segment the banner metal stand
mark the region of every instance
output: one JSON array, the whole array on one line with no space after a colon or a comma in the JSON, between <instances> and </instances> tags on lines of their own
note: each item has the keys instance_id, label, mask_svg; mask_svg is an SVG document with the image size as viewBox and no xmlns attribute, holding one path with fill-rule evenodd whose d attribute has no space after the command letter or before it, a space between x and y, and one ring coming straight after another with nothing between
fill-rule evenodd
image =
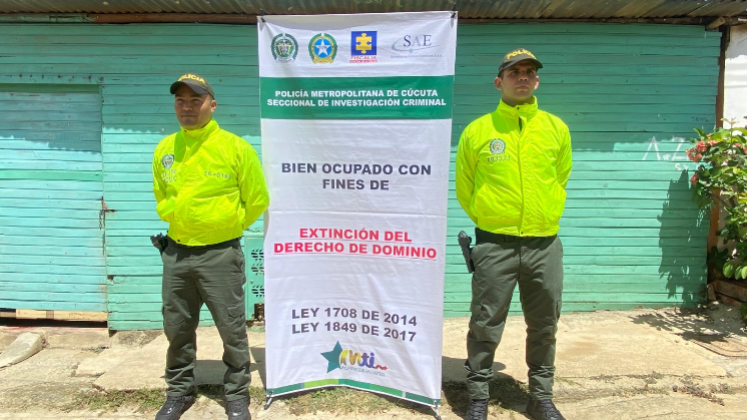
<instances>
[{"instance_id":1,"label":"banner metal stand","mask_svg":"<svg viewBox=\"0 0 747 420\"><path fill-rule=\"evenodd\" d=\"M434 415L436 420L442 420L441 416L438 409L438 402L436 401L433 402L435 403L431 406L430 406L433 411L434 411Z\"/></svg>"},{"instance_id":2,"label":"banner metal stand","mask_svg":"<svg viewBox=\"0 0 747 420\"><path fill-rule=\"evenodd\" d=\"M267 410L271 404L273 399L273 393L271 390L269 394L266 394L266 398L267 400L264 406L264 410Z\"/></svg>"}]
</instances>

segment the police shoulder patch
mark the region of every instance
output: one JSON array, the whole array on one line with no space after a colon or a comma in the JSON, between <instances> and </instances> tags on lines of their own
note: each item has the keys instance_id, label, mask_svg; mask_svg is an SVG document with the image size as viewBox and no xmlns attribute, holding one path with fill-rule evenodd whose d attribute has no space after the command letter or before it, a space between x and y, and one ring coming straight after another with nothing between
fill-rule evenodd
<instances>
[{"instance_id":1,"label":"police shoulder patch","mask_svg":"<svg viewBox=\"0 0 747 420\"><path fill-rule=\"evenodd\" d=\"M162 157L161 162L164 169L169 169L172 167L174 160L174 155L172 154L167 154Z\"/></svg>"}]
</instances>

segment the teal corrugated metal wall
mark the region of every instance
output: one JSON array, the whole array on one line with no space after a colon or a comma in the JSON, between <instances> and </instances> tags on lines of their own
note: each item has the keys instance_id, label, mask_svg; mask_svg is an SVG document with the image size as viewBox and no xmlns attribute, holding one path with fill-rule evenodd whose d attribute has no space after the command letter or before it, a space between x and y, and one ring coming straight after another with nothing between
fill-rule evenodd
<instances>
[{"instance_id":1,"label":"teal corrugated metal wall","mask_svg":"<svg viewBox=\"0 0 747 420\"><path fill-rule=\"evenodd\" d=\"M622 309L638 306L659 306L697 301L705 280L705 244L708 227L690 200L685 149L693 127L714 126L720 34L695 27L664 25L562 24L494 24L459 26L453 146L466 123L494 108L499 97L491 83L502 54L518 45L531 49L545 64L538 93L541 107L564 118L573 133L575 167L568 188L568 201L561 232L565 247L566 276L564 310ZM107 218L108 307L111 329L160 328L160 261L147 236L166 227L155 216L150 180L151 152L161 137L177 129L167 86L180 74L189 71L206 75L214 85L219 105L216 117L222 126L249 140L260 152L255 27L220 25L0 25L0 83L100 84L102 100L104 196L109 207L118 211ZM450 209L445 306L445 316L467 315L470 281L464 270L455 240L456 232L471 225L454 199L452 183ZM248 270L258 302L262 283L260 262L248 261ZM257 249L257 239L251 239L247 248ZM512 310L520 310L516 298Z\"/></svg>"},{"instance_id":2,"label":"teal corrugated metal wall","mask_svg":"<svg viewBox=\"0 0 747 420\"><path fill-rule=\"evenodd\" d=\"M458 38L453 150L462 129L476 116L494 110L498 96L491 84L502 53L522 46L535 53L545 66L540 72L540 86L536 93L542 108L563 118L572 132L574 167L567 189L567 201L560 232L565 252L564 311L585 311L597 309L627 309L639 306L661 306L699 302L706 282L706 243L709 226L690 199L688 169L695 168L685 155L694 127L713 128L715 121L720 33L693 26L606 24L500 24L492 25L460 25ZM453 238L460 229L473 226L453 199L449 215L450 256L447 264L445 310L447 316L467 315L470 295L469 276L464 274L463 263ZM515 295L510 311L520 311L519 295Z\"/></svg>"},{"instance_id":3,"label":"teal corrugated metal wall","mask_svg":"<svg viewBox=\"0 0 747 420\"><path fill-rule=\"evenodd\" d=\"M69 311L106 311L106 269L102 248L103 232L99 223L99 213L103 191L102 174L100 93L97 86L0 84L0 308Z\"/></svg>"},{"instance_id":4,"label":"teal corrugated metal wall","mask_svg":"<svg viewBox=\"0 0 747 420\"><path fill-rule=\"evenodd\" d=\"M153 148L162 137L179 129L173 113L173 99L167 88L181 73L194 72L207 76L214 85L219 104L216 116L221 126L243 137L259 149L259 134L256 37L256 26L197 25L62 25L0 24L0 84L87 84L101 88L100 117L104 194L107 206L117 211L106 216L106 250L109 327L116 330L161 328L161 262L157 252L150 243L149 236L167 228L156 216L151 184L151 165ZM248 270L254 265L248 257Z\"/></svg>"}]
</instances>

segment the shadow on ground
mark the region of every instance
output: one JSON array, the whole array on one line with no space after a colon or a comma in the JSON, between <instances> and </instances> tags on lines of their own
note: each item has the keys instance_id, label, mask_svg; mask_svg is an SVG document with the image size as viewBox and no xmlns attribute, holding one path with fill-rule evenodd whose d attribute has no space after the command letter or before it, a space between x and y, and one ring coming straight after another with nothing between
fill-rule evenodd
<instances>
[{"instance_id":1,"label":"shadow on ground","mask_svg":"<svg viewBox=\"0 0 747 420\"><path fill-rule=\"evenodd\" d=\"M669 310L652 312L633 316L629 318L636 324L649 326L661 331L665 331L680 335L689 333L722 335L726 336L733 335L747 338L743 325L738 318L739 308L718 305L714 308L673 308Z\"/></svg>"},{"instance_id":2,"label":"shadow on ground","mask_svg":"<svg viewBox=\"0 0 747 420\"><path fill-rule=\"evenodd\" d=\"M252 347L250 344L250 351L253 362L250 371L258 371L261 380L261 384L253 384L256 386L261 386L266 383L265 356L265 347Z\"/></svg>"},{"instance_id":3,"label":"shadow on ground","mask_svg":"<svg viewBox=\"0 0 747 420\"><path fill-rule=\"evenodd\" d=\"M504 364L497 362L492 366L495 373L494 379L490 383L490 411L503 412L509 410L521 413L525 411L529 396L527 386L510 376L500 373L507 368ZM443 366L445 372L453 373L445 376L442 386L444 400L443 405L450 407L453 412L460 417L465 418L469 407L469 397L465 380L453 380L457 376L453 372L459 371L463 371L464 360L447 357L443 357Z\"/></svg>"}]
</instances>

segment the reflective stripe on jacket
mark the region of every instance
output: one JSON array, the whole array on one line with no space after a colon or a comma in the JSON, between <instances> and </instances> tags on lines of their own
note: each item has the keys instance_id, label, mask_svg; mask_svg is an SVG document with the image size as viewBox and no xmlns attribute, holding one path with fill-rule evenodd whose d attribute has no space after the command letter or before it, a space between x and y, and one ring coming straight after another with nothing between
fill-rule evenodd
<instances>
[{"instance_id":1,"label":"reflective stripe on jacket","mask_svg":"<svg viewBox=\"0 0 747 420\"><path fill-rule=\"evenodd\" d=\"M572 166L570 133L565 123L557 117L538 109L537 100L533 98L533 103L512 107L501 101L496 110L477 119L466 127L460 138L456 161L456 193L459 203L479 229L504 235L542 237L555 235L559 229L558 223L564 209L566 194L565 188L570 175Z\"/></svg>"},{"instance_id":2,"label":"reflective stripe on jacket","mask_svg":"<svg viewBox=\"0 0 747 420\"><path fill-rule=\"evenodd\" d=\"M191 246L210 245L241 237L243 233L268 207L269 197L260 162L255 150L243 139L227 131L221 129L215 120L211 120L204 128L193 130L182 129L178 132L164 138L155 149L153 163L153 188L157 203L157 212L162 220L169 223L168 236L179 243Z\"/></svg>"}]
</instances>

